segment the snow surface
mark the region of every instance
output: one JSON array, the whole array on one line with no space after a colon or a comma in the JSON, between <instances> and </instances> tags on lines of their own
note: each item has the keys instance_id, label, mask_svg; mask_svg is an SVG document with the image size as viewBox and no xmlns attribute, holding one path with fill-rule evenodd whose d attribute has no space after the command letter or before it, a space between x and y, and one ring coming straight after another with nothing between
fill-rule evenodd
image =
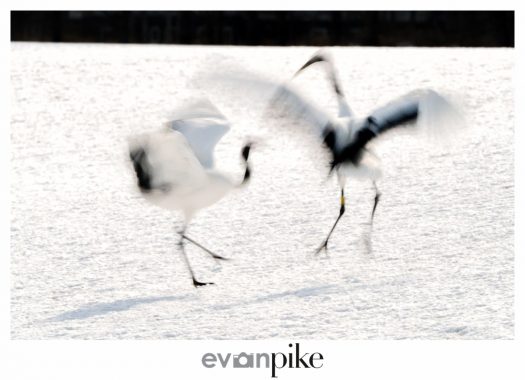
<instances>
[{"instance_id":1,"label":"snow surface","mask_svg":"<svg viewBox=\"0 0 525 380\"><path fill-rule=\"evenodd\" d=\"M244 67L278 80L287 80L317 49L310 47L287 48L13 43L11 49L11 274L11 330L13 339L75 338L80 339L145 338L204 339L258 339L262 338L335 339L419 338L442 339L509 339L514 337L514 260L513 97L512 74L514 58L513 49L331 48L346 94L354 111L362 114L414 88L431 87L458 95L470 126L456 131L441 143L401 131L394 131L373 146L382 161L383 177L378 184L383 195L378 206L369 250L366 241L373 191L370 183L350 180L346 185L347 209L329 244L329 256L312 256L339 213L339 192L335 179L325 179L327 174L293 134L284 133L269 139L260 116L264 104L252 103L241 90L223 91L216 84L208 88L199 78L222 67ZM243 175L239 152L248 135L262 140L252 153L253 176L250 185L198 214L190 226L188 235L232 260L218 265L195 246L186 246L199 281L215 281L217 285L194 290L177 247L175 229L181 228L181 216L151 206L138 195L127 153L127 136L159 128L175 107L199 95L207 95L232 122L234 127L217 146L216 165L240 180ZM321 70L313 67L297 79L318 103L335 110L337 105Z\"/></svg>"}]
</instances>

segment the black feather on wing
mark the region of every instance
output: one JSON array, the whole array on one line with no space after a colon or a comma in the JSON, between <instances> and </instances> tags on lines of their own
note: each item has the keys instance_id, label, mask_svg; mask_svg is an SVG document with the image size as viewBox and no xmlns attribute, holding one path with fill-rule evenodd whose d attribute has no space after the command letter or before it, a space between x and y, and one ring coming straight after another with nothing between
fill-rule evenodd
<instances>
[{"instance_id":1,"label":"black feather on wing","mask_svg":"<svg viewBox=\"0 0 525 380\"><path fill-rule=\"evenodd\" d=\"M335 152L332 168L344 162L350 162L357 165L362 157L363 150L368 142L380 134L394 127L405 125L410 122L416 121L419 113L419 107L421 96L417 96L410 94L385 105L370 114L360 129L354 135L351 141L339 152Z\"/></svg>"},{"instance_id":2,"label":"black feather on wing","mask_svg":"<svg viewBox=\"0 0 525 380\"><path fill-rule=\"evenodd\" d=\"M391 128L416 120L419 113L419 108L420 98L403 97L374 111L367 119L369 125L368 127L377 135Z\"/></svg>"}]
</instances>

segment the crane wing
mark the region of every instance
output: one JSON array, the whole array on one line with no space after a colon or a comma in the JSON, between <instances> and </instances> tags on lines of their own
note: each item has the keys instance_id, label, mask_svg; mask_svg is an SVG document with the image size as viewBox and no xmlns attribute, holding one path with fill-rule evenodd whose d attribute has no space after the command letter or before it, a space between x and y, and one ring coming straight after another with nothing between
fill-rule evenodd
<instances>
[{"instance_id":1,"label":"crane wing","mask_svg":"<svg viewBox=\"0 0 525 380\"><path fill-rule=\"evenodd\" d=\"M338 128L338 123L325 112L318 107L304 95L290 82L281 83L254 73L243 70L232 70L206 77L209 82L217 82L228 85L230 91L241 91L246 99L254 99L259 103L266 104L261 119L261 125L274 134L285 134L289 132L296 132L295 136L302 137L302 142L305 147L310 150L310 156L315 158L317 162L330 162L330 156L324 160L320 159L319 155L327 155L327 149L320 149L322 143L330 148L326 143L326 136Z\"/></svg>"},{"instance_id":2,"label":"crane wing","mask_svg":"<svg viewBox=\"0 0 525 380\"><path fill-rule=\"evenodd\" d=\"M416 121L418 126L425 127L429 125L441 126L447 123L456 123L462 120L460 113L447 99L433 90L428 89L426 90L419 90L411 92L373 111L364 121L359 128L350 138L347 144L343 149L336 161L339 163L345 161L350 161L355 163L359 160L361 151L369 141L386 131L399 126L413 125Z\"/></svg>"},{"instance_id":3,"label":"crane wing","mask_svg":"<svg viewBox=\"0 0 525 380\"><path fill-rule=\"evenodd\" d=\"M278 86L270 101L266 112L275 116L283 118L292 118L298 121L306 123L309 128L308 131L323 139L327 129L336 124L331 117L319 108L312 102L304 96L289 83Z\"/></svg>"},{"instance_id":4,"label":"crane wing","mask_svg":"<svg viewBox=\"0 0 525 380\"><path fill-rule=\"evenodd\" d=\"M455 106L443 96L431 89L412 91L411 92L377 109L371 113L367 119L371 125L369 127L376 135L397 126L404 125L411 122L417 122L418 125L425 124L432 124L439 125L460 120L461 116Z\"/></svg>"},{"instance_id":5,"label":"crane wing","mask_svg":"<svg viewBox=\"0 0 525 380\"><path fill-rule=\"evenodd\" d=\"M227 119L207 100L202 100L198 102L179 110L174 113L175 119L167 123L167 127L184 135L194 153L204 168L212 168L214 164L213 154L215 147L218 142L230 129L230 125Z\"/></svg>"}]
</instances>

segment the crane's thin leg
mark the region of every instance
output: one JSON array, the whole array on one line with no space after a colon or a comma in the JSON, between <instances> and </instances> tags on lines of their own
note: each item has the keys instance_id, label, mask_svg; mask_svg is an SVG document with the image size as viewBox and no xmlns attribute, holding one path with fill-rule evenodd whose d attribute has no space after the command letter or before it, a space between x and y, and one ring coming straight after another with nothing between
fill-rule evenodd
<instances>
[{"instance_id":1,"label":"crane's thin leg","mask_svg":"<svg viewBox=\"0 0 525 380\"><path fill-rule=\"evenodd\" d=\"M377 205L379 201L381 194L378 189L375 181L373 181L373 185L375 190L374 204L372 210L370 219L370 223L368 232L364 235L364 242L368 253L372 253L372 245L371 238L373 226L373 220Z\"/></svg>"},{"instance_id":2,"label":"crane's thin leg","mask_svg":"<svg viewBox=\"0 0 525 380\"><path fill-rule=\"evenodd\" d=\"M371 213L371 217L370 224L372 224L376 208L380 198L381 194L378 189L375 181L373 181L373 185L376 193L375 196L374 201L374 205Z\"/></svg>"},{"instance_id":3,"label":"crane's thin leg","mask_svg":"<svg viewBox=\"0 0 525 380\"><path fill-rule=\"evenodd\" d=\"M180 232L178 232L181 236L181 238L186 240L200 248L214 258L214 259L219 260L229 260L229 259L216 254L207 248L203 246L194 240L190 238L184 234L184 231Z\"/></svg>"},{"instance_id":4,"label":"crane's thin leg","mask_svg":"<svg viewBox=\"0 0 525 380\"><path fill-rule=\"evenodd\" d=\"M341 206L340 207L340 211L339 215L336 220L327 237L320 247L316 250L315 255L319 254L322 250L327 250L327 247L328 241L336 226L338 222L343 215L345 211L345 202L344 189L341 189L341 195L340 202Z\"/></svg>"},{"instance_id":5,"label":"crane's thin leg","mask_svg":"<svg viewBox=\"0 0 525 380\"><path fill-rule=\"evenodd\" d=\"M207 285L210 285L215 284L210 282L207 283L196 280L194 273L192 269L189 261L184 248L184 234L186 227L187 226L184 226L182 232L180 233L181 237L178 243L183 255L184 260L192 278L193 284L196 287Z\"/></svg>"}]
</instances>

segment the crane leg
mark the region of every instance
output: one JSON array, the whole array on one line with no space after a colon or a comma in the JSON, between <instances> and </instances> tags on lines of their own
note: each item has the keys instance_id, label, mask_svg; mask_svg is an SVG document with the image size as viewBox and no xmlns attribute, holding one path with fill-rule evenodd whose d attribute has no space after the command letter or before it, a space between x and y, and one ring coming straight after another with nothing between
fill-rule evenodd
<instances>
[{"instance_id":1,"label":"crane leg","mask_svg":"<svg viewBox=\"0 0 525 380\"><path fill-rule=\"evenodd\" d=\"M225 260L223 261L229 260L228 258L218 255L202 245L202 244L197 243L196 241L189 237L184 234L184 230L180 232L177 233L181 236L181 239L184 239L195 245L201 249L216 260Z\"/></svg>"},{"instance_id":2,"label":"crane leg","mask_svg":"<svg viewBox=\"0 0 525 380\"><path fill-rule=\"evenodd\" d=\"M186 254L184 246L184 234L186 227L185 225L183 229L180 234L181 236L178 244L181 250L186 265L189 271L192 278L193 284L196 288L197 287L208 285L212 285L215 283L209 282L201 282L196 279L190 263Z\"/></svg>"},{"instance_id":3,"label":"crane leg","mask_svg":"<svg viewBox=\"0 0 525 380\"><path fill-rule=\"evenodd\" d=\"M374 205L371 214L371 218L370 222L372 225L373 220L377 205L379 201L381 194L378 189L375 181L373 181L373 185L375 190Z\"/></svg>"},{"instance_id":4,"label":"crane leg","mask_svg":"<svg viewBox=\"0 0 525 380\"><path fill-rule=\"evenodd\" d=\"M181 234L181 239L184 239L188 241L196 246L200 248L207 253L212 257L217 260L221 260L225 261L229 259L216 254L210 250L194 240L185 235L184 232L179 232L180 236Z\"/></svg>"},{"instance_id":5,"label":"crane leg","mask_svg":"<svg viewBox=\"0 0 525 380\"><path fill-rule=\"evenodd\" d=\"M340 213L330 231L328 235L324 241L316 251L315 254L319 254L322 250L327 250L327 246L329 239L331 236L337 224L343 215L345 211L345 202L344 189L341 189L340 208Z\"/></svg>"}]
</instances>

